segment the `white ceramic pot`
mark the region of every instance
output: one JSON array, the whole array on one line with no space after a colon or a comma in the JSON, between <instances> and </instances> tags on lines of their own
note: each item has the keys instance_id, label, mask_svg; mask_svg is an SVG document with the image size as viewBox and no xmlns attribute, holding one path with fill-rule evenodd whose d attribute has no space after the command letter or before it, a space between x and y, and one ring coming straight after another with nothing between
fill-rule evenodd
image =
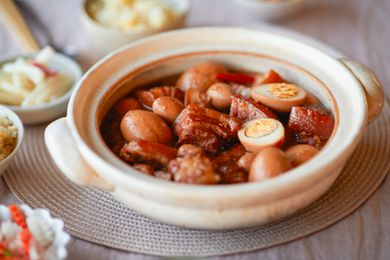
<instances>
[{"instance_id":1,"label":"white ceramic pot","mask_svg":"<svg viewBox=\"0 0 390 260\"><path fill-rule=\"evenodd\" d=\"M207 229L226 229L247 227L266 223L291 214L305 207L324 194L336 179L361 138L369 122L373 120L380 114L383 104L383 92L378 81L370 70L355 61L344 59L337 59L315 48L295 40L267 32L236 28L196 28L166 33L145 39L121 49L107 56L88 71L75 89L69 104L67 117L54 122L46 129L45 138L47 146L54 160L64 174L77 184L94 187L110 192L116 198L138 212L166 223L187 227ZM180 184L161 180L139 173L115 156L107 147L100 136L99 127L103 117L115 101L129 92L137 85L180 72L197 62L205 60L219 61L232 68L256 71L263 71L273 67L286 79L304 87L316 94L328 108L332 110L336 121L335 131L327 144L318 156L302 166L294 169L285 174L263 182L232 185L206 186Z\"/></svg>"}]
</instances>

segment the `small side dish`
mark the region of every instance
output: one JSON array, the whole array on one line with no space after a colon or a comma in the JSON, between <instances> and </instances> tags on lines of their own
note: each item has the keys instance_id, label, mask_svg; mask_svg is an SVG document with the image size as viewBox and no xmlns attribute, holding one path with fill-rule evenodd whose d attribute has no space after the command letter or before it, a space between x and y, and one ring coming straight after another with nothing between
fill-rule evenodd
<instances>
[{"instance_id":1,"label":"small side dish","mask_svg":"<svg viewBox=\"0 0 390 260\"><path fill-rule=\"evenodd\" d=\"M49 67L48 64L54 55L55 53L50 47L46 47L32 59L23 58L19 58L14 61L4 64L0 68L0 104L24 107L28 107L40 105L48 103L62 96L69 91L72 86L74 80L71 76Z\"/></svg>"},{"instance_id":2,"label":"small side dish","mask_svg":"<svg viewBox=\"0 0 390 260\"><path fill-rule=\"evenodd\" d=\"M80 21L85 30L89 46L91 48L95 58L99 58L116 49L136 40L158 33L183 27L191 5L191 0L84 0L82 10L80 13Z\"/></svg>"},{"instance_id":3,"label":"small side dish","mask_svg":"<svg viewBox=\"0 0 390 260\"><path fill-rule=\"evenodd\" d=\"M191 184L228 184L263 181L282 174L306 162L316 155L330 137L334 128L334 119L332 113L325 108L315 96L299 86L286 80L275 71L261 72L230 71L223 64L204 62L195 65L176 77L171 77L143 86L118 101L105 117L101 126L102 136L111 150L123 160L140 172L166 180Z\"/></svg>"},{"instance_id":4,"label":"small side dish","mask_svg":"<svg viewBox=\"0 0 390 260\"><path fill-rule=\"evenodd\" d=\"M65 246L71 238L63 230L63 223L61 220L52 218L47 210L40 209L34 210L25 205L18 206L16 205L5 206L0 204L0 259L15 259L48 260L55 260L64 259L67 255Z\"/></svg>"},{"instance_id":5,"label":"small side dish","mask_svg":"<svg viewBox=\"0 0 390 260\"><path fill-rule=\"evenodd\" d=\"M12 153L16 146L17 142L17 138L18 132L17 128L8 117L0 115L0 162L6 158Z\"/></svg>"},{"instance_id":6,"label":"small side dish","mask_svg":"<svg viewBox=\"0 0 390 260\"><path fill-rule=\"evenodd\" d=\"M179 16L167 1L155 0L102 0L98 1L90 1L86 8L88 13L94 20L102 25L113 28L125 31L133 31L149 29L158 29L167 26L175 20Z\"/></svg>"}]
</instances>

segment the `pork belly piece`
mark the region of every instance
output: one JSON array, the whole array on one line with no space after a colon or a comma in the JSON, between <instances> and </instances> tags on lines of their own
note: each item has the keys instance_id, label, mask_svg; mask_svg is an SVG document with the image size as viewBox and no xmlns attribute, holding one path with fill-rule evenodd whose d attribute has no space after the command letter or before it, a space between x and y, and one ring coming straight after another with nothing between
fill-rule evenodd
<instances>
[{"instance_id":1,"label":"pork belly piece","mask_svg":"<svg viewBox=\"0 0 390 260\"><path fill-rule=\"evenodd\" d=\"M318 148L322 147L325 143L330 137L333 131L334 127L334 121L333 117L329 113L325 113L318 108L298 107L293 107L289 117L288 128L292 130L295 134L297 143L309 144Z\"/></svg>"},{"instance_id":2,"label":"pork belly piece","mask_svg":"<svg viewBox=\"0 0 390 260\"><path fill-rule=\"evenodd\" d=\"M158 168L166 168L169 162L177 157L177 149L163 144L147 142L142 140L138 141L132 141L128 143L123 146L120 152L120 157L125 161L131 164L138 163L144 163L152 165Z\"/></svg>"},{"instance_id":3,"label":"pork belly piece","mask_svg":"<svg viewBox=\"0 0 390 260\"><path fill-rule=\"evenodd\" d=\"M184 92L180 89L176 87L162 86L164 87L157 87L147 90L136 91L136 96L142 104L144 104L146 107L151 108L153 104L154 101L160 97L165 96L169 96L175 98L176 98L181 101L185 100L184 99Z\"/></svg>"},{"instance_id":4,"label":"pork belly piece","mask_svg":"<svg viewBox=\"0 0 390 260\"><path fill-rule=\"evenodd\" d=\"M225 165L229 164L230 163L237 163L237 162L246 152L246 150L243 145L239 143L239 144L234 145L227 150L224 151L220 154L212 159L213 164L215 169L218 171Z\"/></svg>"},{"instance_id":5,"label":"pork belly piece","mask_svg":"<svg viewBox=\"0 0 390 260\"><path fill-rule=\"evenodd\" d=\"M170 161L168 168L169 173L173 174L173 178L175 182L195 184L215 184L219 182L220 178L215 172L211 160L202 152L197 151L194 149L189 153L187 148L186 151L182 151L183 149L179 147L179 154L182 157L179 157L174 160ZM191 152L196 151L195 153Z\"/></svg>"},{"instance_id":6,"label":"pork belly piece","mask_svg":"<svg viewBox=\"0 0 390 260\"><path fill-rule=\"evenodd\" d=\"M235 95L232 99L230 110L230 116L239 118L246 122L254 119L263 118L271 118L278 119L277 115L273 111L267 107L257 102L250 98L245 97L240 95Z\"/></svg>"},{"instance_id":7,"label":"pork belly piece","mask_svg":"<svg viewBox=\"0 0 390 260\"><path fill-rule=\"evenodd\" d=\"M178 145L187 144L192 144L198 146L208 153L216 153L237 139L237 133L241 124L241 120L229 116L214 110L202 107L195 104L190 104L183 110L174 123L174 131L179 138Z\"/></svg>"},{"instance_id":8,"label":"pork belly piece","mask_svg":"<svg viewBox=\"0 0 390 260\"><path fill-rule=\"evenodd\" d=\"M229 149L223 152L212 160L212 162L214 169L220 176L220 182L224 184L229 184L247 182L248 176L246 172L238 166L237 162L246 152L245 148L240 144L236 144Z\"/></svg>"}]
</instances>

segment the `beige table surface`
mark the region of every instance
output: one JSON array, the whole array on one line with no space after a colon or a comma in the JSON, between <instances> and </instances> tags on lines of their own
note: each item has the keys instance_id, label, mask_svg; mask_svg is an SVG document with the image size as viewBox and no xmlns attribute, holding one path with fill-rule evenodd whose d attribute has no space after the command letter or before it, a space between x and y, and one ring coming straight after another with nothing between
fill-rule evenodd
<instances>
[{"instance_id":1,"label":"beige table surface","mask_svg":"<svg viewBox=\"0 0 390 260\"><path fill-rule=\"evenodd\" d=\"M384 86L388 97L390 92L390 0L312 0L312 5L300 16L288 21L276 24L311 36L333 46L349 56L371 67L377 74ZM256 252L225 257L231 259L390 259L390 181L388 177L381 188L358 210L343 220L324 230L305 238L287 244ZM58 47L82 51L86 45L84 34L80 29L78 17L80 0L25 0L20 3L29 19L29 24L39 39L44 40L50 37L55 40L47 40ZM193 0L194 4L188 22L188 26L220 25L257 26L257 22L241 13L237 13L228 0ZM96 260L105 259L148 259L152 257L124 252L93 244L77 239L72 239L68 247L69 253L68 259L83 260L92 259ZM20 53L17 45L1 23L0 25L0 56ZM0 203L16 202L15 198L0 178Z\"/></svg>"}]
</instances>

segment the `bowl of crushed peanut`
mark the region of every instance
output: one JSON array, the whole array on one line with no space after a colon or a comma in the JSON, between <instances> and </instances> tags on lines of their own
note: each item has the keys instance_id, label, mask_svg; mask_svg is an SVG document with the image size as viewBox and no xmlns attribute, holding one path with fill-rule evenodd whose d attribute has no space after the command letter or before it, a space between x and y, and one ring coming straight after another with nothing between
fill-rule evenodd
<instances>
[{"instance_id":1,"label":"bowl of crushed peanut","mask_svg":"<svg viewBox=\"0 0 390 260\"><path fill-rule=\"evenodd\" d=\"M23 136L23 125L21 121L17 115L12 111L4 106L0 106L0 175L5 172L9 165L16 155L19 149L22 142Z\"/></svg>"}]
</instances>

